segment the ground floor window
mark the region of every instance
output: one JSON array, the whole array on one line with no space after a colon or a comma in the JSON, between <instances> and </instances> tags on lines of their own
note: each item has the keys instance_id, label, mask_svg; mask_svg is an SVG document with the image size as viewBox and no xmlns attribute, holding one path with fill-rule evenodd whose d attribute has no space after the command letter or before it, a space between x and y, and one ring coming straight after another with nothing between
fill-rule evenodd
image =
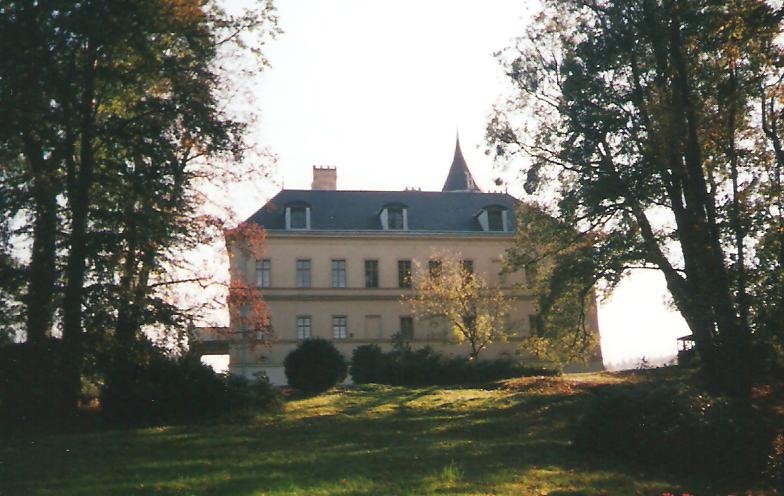
<instances>
[{"instance_id":1,"label":"ground floor window","mask_svg":"<svg viewBox=\"0 0 784 496\"><path fill-rule=\"evenodd\" d=\"M298 316L296 321L297 333L297 340L303 340L311 337L311 316Z\"/></svg>"},{"instance_id":2,"label":"ground floor window","mask_svg":"<svg viewBox=\"0 0 784 496\"><path fill-rule=\"evenodd\" d=\"M414 327L413 318L409 316L401 316L400 319L400 328L401 338L405 340L413 340L414 336Z\"/></svg>"},{"instance_id":3,"label":"ground floor window","mask_svg":"<svg viewBox=\"0 0 784 496\"><path fill-rule=\"evenodd\" d=\"M333 339L345 339L348 337L347 328L347 316L333 316L332 322L333 334Z\"/></svg>"}]
</instances>

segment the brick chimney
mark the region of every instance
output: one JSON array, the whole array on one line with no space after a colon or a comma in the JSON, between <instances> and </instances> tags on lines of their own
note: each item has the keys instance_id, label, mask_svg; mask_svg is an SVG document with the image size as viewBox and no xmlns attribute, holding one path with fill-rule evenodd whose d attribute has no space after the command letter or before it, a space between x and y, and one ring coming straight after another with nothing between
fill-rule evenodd
<instances>
[{"instance_id":1,"label":"brick chimney","mask_svg":"<svg viewBox=\"0 0 784 496\"><path fill-rule=\"evenodd\" d=\"M336 180L337 176L336 167L332 166L313 166L313 179L311 189L314 190L329 190L333 191L336 190Z\"/></svg>"}]
</instances>

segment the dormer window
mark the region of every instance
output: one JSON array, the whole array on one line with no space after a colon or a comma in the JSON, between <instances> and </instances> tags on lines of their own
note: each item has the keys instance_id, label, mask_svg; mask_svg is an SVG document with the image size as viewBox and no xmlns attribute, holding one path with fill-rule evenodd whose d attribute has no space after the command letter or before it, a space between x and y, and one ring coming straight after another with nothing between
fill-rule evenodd
<instances>
[{"instance_id":1,"label":"dormer window","mask_svg":"<svg viewBox=\"0 0 784 496\"><path fill-rule=\"evenodd\" d=\"M404 230L404 209L399 207L394 207L392 208L388 208L388 229L393 230Z\"/></svg>"},{"instance_id":2,"label":"dormer window","mask_svg":"<svg viewBox=\"0 0 784 496\"><path fill-rule=\"evenodd\" d=\"M382 229L387 230L408 230L408 225L407 206L400 204L390 204L383 207L379 214Z\"/></svg>"},{"instance_id":3,"label":"dormer window","mask_svg":"<svg viewBox=\"0 0 784 496\"><path fill-rule=\"evenodd\" d=\"M310 229L310 206L303 203L299 203L295 204L287 205L285 214L286 218L286 228L290 230L306 230Z\"/></svg>"},{"instance_id":4,"label":"dormer window","mask_svg":"<svg viewBox=\"0 0 784 496\"><path fill-rule=\"evenodd\" d=\"M488 206L479 211L477 218L483 231L505 232L509 230L508 210L504 207L495 205Z\"/></svg>"},{"instance_id":5,"label":"dormer window","mask_svg":"<svg viewBox=\"0 0 784 496\"><path fill-rule=\"evenodd\" d=\"M503 218L504 211L497 209L488 210L488 231L505 231L504 225Z\"/></svg>"}]
</instances>

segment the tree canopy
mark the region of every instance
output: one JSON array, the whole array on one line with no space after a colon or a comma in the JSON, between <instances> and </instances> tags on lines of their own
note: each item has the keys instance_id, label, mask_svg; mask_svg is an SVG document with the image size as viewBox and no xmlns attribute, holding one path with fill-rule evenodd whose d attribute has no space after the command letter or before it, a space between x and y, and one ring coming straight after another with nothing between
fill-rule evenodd
<instances>
[{"instance_id":1,"label":"tree canopy","mask_svg":"<svg viewBox=\"0 0 784 496\"><path fill-rule=\"evenodd\" d=\"M23 308L24 321L17 323L32 344L49 338L54 327L61 330L65 353L65 366L74 399L90 354L144 338L143 327L154 324L181 331L192 315L166 297L163 290L175 282L183 251L222 233L220 220L205 214L203 185L219 186L240 176L240 159L249 148L247 123L231 114L227 97L232 88L231 57L253 57L256 71L265 65L260 51L264 41L277 32L275 13L270 1L262 1L248 10L232 14L213 1L172 0L96 1L74 2L57 0L42 2L3 2L0 6L0 144L0 197L14 222L2 221L0 242L14 236L19 244L30 242L30 261L22 263L10 250L3 251L15 264L6 263L0 256L0 276L18 268L26 274L27 285L3 285L2 303L7 290Z\"/></svg>"},{"instance_id":2,"label":"tree canopy","mask_svg":"<svg viewBox=\"0 0 784 496\"><path fill-rule=\"evenodd\" d=\"M412 294L405 300L420 319L438 319L446 324L453 339L458 343L467 342L470 347L470 358L476 359L480 352L493 342L505 341L508 335L514 334L513 330L508 329L507 317L511 306L510 299L500 288L489 286L485 280L465 264L458 254L448 253L434 255L428 268L416 267Z\"/></svg>"},{"instance_id":3,"label":"tree canopy","mask_svg":"<svg viewBox=\"0 0 784 496\"><path fill-rule=\"evenodd\" d=\"M580 267L565 288L604 281L610 289L632 268L658 269L664 275L674 303L692 330L705 371L716 388L739 394L748 393L754 364L765 360L775 341L781 347L784 317L784 218L781 176L784 159L781 144L782 91L781 48L776 40L781 30L781 12L762 0L673 0L629 2L614 0L545 1L543 10L514 45L499 55L515 90L507 106L499 107L487 129L496 156L509 161L522 154L528 163L523 169L526 191L539 197L544 208L564 224L578 229L578 235L551 245L547 256L558 267ZM587 242L592 248L574 251L574 256L563 256L567 247Z\"/></svg>"}]
</instances>

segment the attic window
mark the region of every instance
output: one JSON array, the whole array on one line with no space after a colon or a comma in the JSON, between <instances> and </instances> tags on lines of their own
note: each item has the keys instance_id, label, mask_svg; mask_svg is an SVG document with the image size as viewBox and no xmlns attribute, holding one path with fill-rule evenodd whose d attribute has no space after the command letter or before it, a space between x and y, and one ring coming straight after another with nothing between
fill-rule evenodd
<instances>
[{"instance_id":1,"label":"attic window","mask_svg":"<svg viewBox=\"0 0 784 496\"><path fill-rule=\"evenodd\" d=\"M501 231L505 230L504 228L503 215L503 211L499 209L492 209L488 211L488 230L493 231Z\"/></svg>"},{"instance_id":2,"label":"attic window","mask_svg":"<svg viewBox=\"0 0 784 496\"><path fill-rule=\"evenodd\" d=\"M286 228L292 230L305 230L310 229L310 206L305 204L293 204L286 207Z\"/></svg>"},{"instance_id":3,"label":"attic window","mask_svg":"<svg viewBox=\"0 0 784 496\"><path fill-rule=\"evenodd\" d=\"M382 229L387 230L408 230L408 225L407 206L400 204L390 204L385 206L384 206L379 214Z\"/></svg>"},{"instance_id":4,"label":"attic window","mask_svg":"<svg viewBox=\"0 0 784 496\"><path fill-rule=\"evenodd\" d=\"M404 209L399 207L393 207L387 209L388 215L388 229L393 230L404 230Z\"/></svg>"},{"instance_id":5,"label":"attic window","mask_svg":"<svg viewBox=\"0 0 784 496\"><path fill-rule=\"evenodd\" d=\"M508 211L505 207L494 205L485 207L478 212L477 218L483 231L488 231L503 232L509 230Z\"/></svg>"}]
</instances>

